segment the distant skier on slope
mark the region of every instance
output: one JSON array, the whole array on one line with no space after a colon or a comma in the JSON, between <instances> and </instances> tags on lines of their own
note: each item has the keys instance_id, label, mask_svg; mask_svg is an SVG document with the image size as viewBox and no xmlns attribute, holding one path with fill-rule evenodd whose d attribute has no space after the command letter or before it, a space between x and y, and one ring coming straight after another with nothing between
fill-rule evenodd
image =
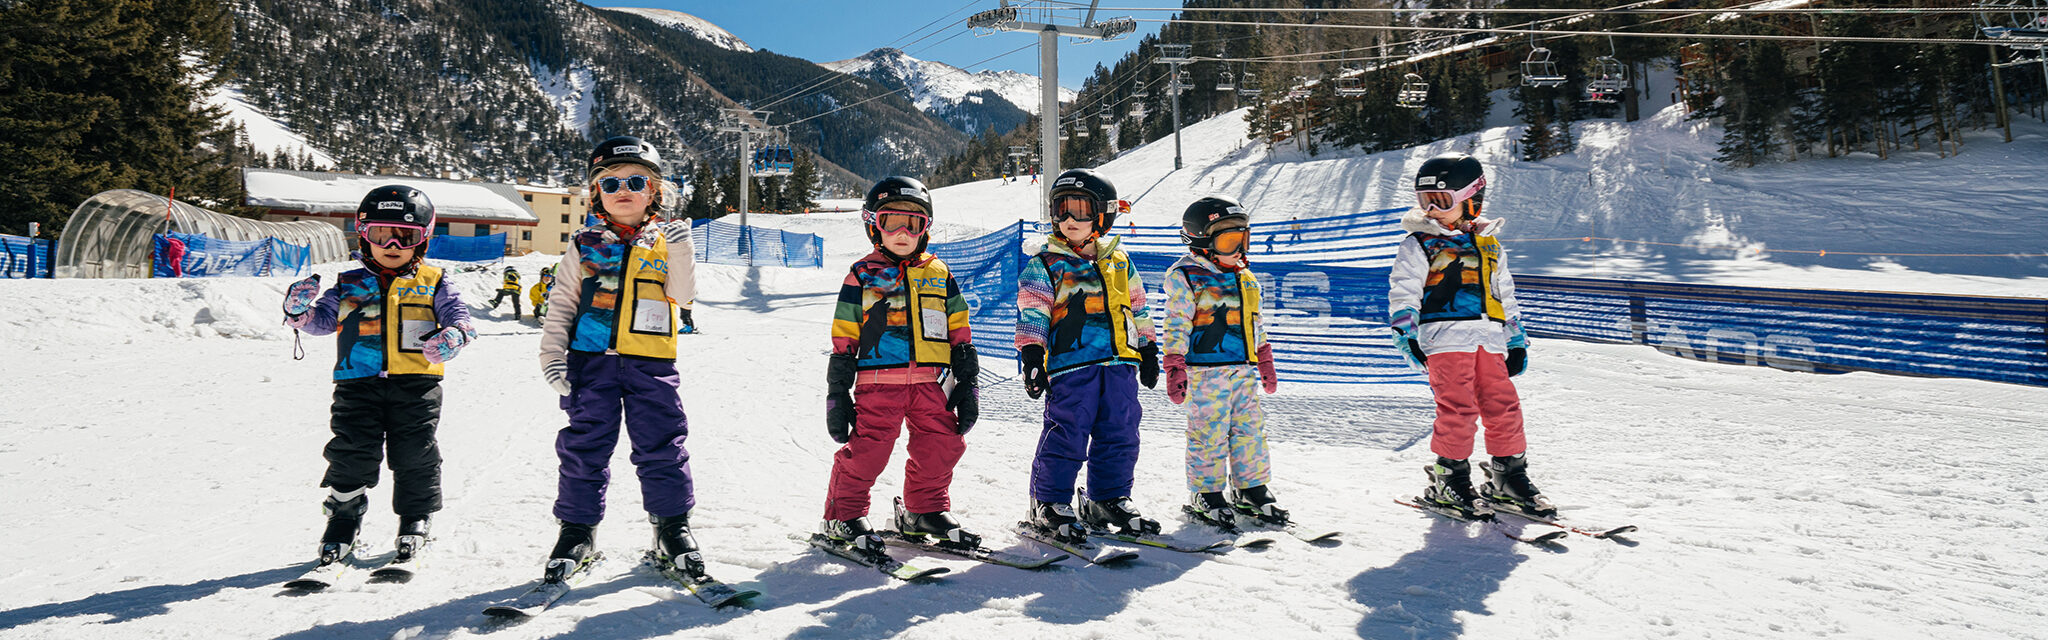
<instances>
[{"instance_id":1,"label":"distant skier on slope","mask_svg":"<svg viewBox=\"0 0 2048 640\"><path fill-rule=\"evenodd\" d=\"M1414 367L1426 371L1438 406L1430 448L1439 458L1427 468L1431 482L1422 499L1476 517L1491 517L1494 503L1518 507L1538 515L1555 515L1555 509L1528 478L1525 458L1526 442L1518 393L1509 378L1526 370L1527 340L1509 272L1496 234L1503 226L1499 220L1480 217L1486 181L1481 163L1468 155L1453 153L1433 157L1421 166L1413 182L1419 206L1404 216L1401 226L1411 234L1401 241L1389 277L1390 320L1397 346ZM1481 419L1485 423L1489 482L1479 490L1473 488L1468 460Z\"/></svg>"}]
</instances>

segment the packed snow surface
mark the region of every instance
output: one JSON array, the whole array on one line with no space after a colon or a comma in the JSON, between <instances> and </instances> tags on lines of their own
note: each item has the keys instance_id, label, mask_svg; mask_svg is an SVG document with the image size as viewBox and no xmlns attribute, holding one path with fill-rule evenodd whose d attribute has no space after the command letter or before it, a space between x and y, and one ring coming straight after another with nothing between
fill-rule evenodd
<instances>
[{"instance_id":1,"label":"packed snow surface","mask_svg":"<svg viewBox=\"0 0 2048 640\"><path fill-rule=\"evenodd\" d=\"M609 560L553 610L520 625L495 623L480 611L534 583L554 536L555 434L566 418L537 371L538 325L485 306L500 279L497 267L451 274L483 335L448 366L440 434L446 502L425 571L410 584L366 584L358 571L329 592L290 598L279 586L311 565L318 537L334 339L304 337L307 359L293 360L294 332L278 324L285 279L0 281L0 359L15 376L0 404L0 533L15 552L0 571L0 638L1070 638L2048 638L2048 509L2043 509L2048 389L1968 380L1798 373L1675 359L1645 347L1536 340L1519 387L1527 414L1532 475L1572 518L1642 529L1624 541L1575 537L1541 548L1393 504L1422 489L1433 403L1421 386L1325 386L1285 383L1265 400L1278 496L1309 527L1343 530L1342 543L1318 548L1283 536L1272 548L1197 556L1150 549L1127 568L1085 566L1073 558L1036 573L896 550L913 563L955 570L931 584L906 584L825 556L787 537L817 527L834 450L822 422L828 330L844 265L869 249L856 212L754 217L756 223L826 236L827 268L814 270L699 265L698 335L681 337L681 371L699 505L691 519L714 576L765 593L746 609L716 612L670 590L636 560L651 537L628 453L615 455L610 510L596 537ZM1310 156L1248 146L1228 115L1190 130L1190 170L1169 171L1171 147L1144 146L1103 167L1137 203L1140 224L1166 224L1200 192L1241 196L1260 224L1403 204L1402 173L1441 149L1474 149L1497 170L1490 210L1518 223L1506 240L1524 272L1959 292L2040 291L2038 264L1985 275L1963 261L1790 260L1778 252L1745 259L1690 249L1537 243L1565 233L1687 242L1717 228L1726 245L1965 253L2039 251L2043 186L2015 162L2041 163L2043 128L2030 124L2013 146L1973 137L1959 160L1840 158L1735 172L1710 165L1684 123L1661 112L1646 124L1588 123L1580 153L1536 164L1507 161L1500 130L1401 153ZM1030 555L1049 552L1008 529L1024 512L1040 409L1012 378L983 389L984 412L952 481L953 511L992 546ZM1134 501L1176 536L1213 537L1185 520L1184 414L1158 390L1148 390ZM936 239L964 239L1033 214L1030 186L984 182L938 190ZM390 555L389 484L371 490L367 558ZM902 446L873 491L877 524L901 488ZM1968 178L1976 207L1955 207L1948 181ZM533 255L508 261L530 275L552 259ZM1010 376L1015 365L991 360L983 369Z\"/></svg>"}]
</instances>

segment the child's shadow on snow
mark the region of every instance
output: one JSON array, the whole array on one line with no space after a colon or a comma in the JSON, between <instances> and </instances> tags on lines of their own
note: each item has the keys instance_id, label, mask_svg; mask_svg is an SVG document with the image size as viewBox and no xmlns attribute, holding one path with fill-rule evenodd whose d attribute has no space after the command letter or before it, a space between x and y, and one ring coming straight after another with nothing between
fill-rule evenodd
<instances>
[{"instance_id":1,"label":"child's shadow on snow","mask_svg":"<svg viewBox=\"0 0 2048 640\"><path fill-rule=\"evenodd\" d=\"M1391 565L1365 571L1347 583L1351 598L1371 609L1358 626L1359 637L1457 638L1463 634L1457 614L1489 615L1485 601L1500 589L1501 584L1525 558L1516 542L1503 538L1489 526L1469 524L1427 515L1432 521L1422 547L1402 556Z\"/></svg>"}]
</instances>

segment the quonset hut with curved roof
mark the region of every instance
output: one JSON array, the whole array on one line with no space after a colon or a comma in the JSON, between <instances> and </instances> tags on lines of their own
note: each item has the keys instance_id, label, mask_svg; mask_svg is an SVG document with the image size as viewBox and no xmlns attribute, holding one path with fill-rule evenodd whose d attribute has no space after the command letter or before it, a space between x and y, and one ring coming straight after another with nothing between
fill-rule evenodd
<instances>
[{"instance_id":1,"label":"quonset hut with curved roof","mask_svg":"<svg viewBox=\"0 0 2048 640\"><path fill-rule=\"evenodd\" d=\"M349 256L349 245L342 231L334 225L312 221L290 222L267 222L227 215L138 190L122 189L99 193L79 205L63 228L53 266L53 276L63 278L147 278L151 273L155 235L167 232L198 234L223 240L249 241L273 238L290 244L309 247L311 263L342 261Z\"/></svg>"}]
</instances>

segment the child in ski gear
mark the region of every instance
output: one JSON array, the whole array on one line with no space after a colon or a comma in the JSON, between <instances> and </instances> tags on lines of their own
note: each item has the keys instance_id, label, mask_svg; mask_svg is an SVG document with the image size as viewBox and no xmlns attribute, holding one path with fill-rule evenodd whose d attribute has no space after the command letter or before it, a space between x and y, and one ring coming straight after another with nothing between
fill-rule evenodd
<instances>
[{"instance_id":1,"label":"child in ski gear","mask_svg":"<svg viewBox=\"0 0 2048 640\"><path fill-rule=\"evenodd\" d=\"M1034 399L1045 396L1044 425L1031 472L1032 524L1065 536L1076 521L1074 510L1075 477L1086 463L1088 495L1079 515L1091 527L1129 533L1157 533L1159 522L1141 516L1129 503L1139 447L1137 385L1155 386L1159 369L1158 351L1140 277L1116 237L1103 238L1126 207L1109 181L1089 169L1075 169L1060 173L1051 186L1051 216L1056 227L1042 250L1026 262L1020 275L1016 340L1027 394Z\"/></svg>"},{"instance_id":2,"label":"child in ski gear","mask_svg":"<svg viewBox=\"0 0 2048 640\"><path fill-rule=\"evenodd\" d=\"M827 427L832 438L843 445L835 455L821 533L835 541L879 551L881 543L866 522L872 485L887 463L899 433L907 422L910 431L902 505L895 515L895 527L906 536L966 547L979 547L979 536L963 529L950 513L949 487L954 467L965 451L964 436L978 419L978 358L968 325L969 308L946 264L924 250L934 209L928 192L918 180L901 176L882 179L869 190L862 214L874 251L853 264L841 288L831 333L833 347L828 370Z\"/></svg>"},{"instance_id":3,"label":"child in ski gear","mask_svg":"<svg viewBox=\"0 0 2048 640\"><path fill-rule=\"evenodd\" d=\"M520 308L519 294L521 289L521 282L516 268L508 266L503 273L503 282L491 304L491 308L495 310L501 302L507 299L511 300L515 311L514 318L524 314Z\"/></svg>"},{"instance_id":4,"label":"child in ski gear","mask_svg":"<svg viewBox=\"0 0 2048 640\"><path fill-rule=\"evenodd\" d=\"M1511 275L1496 236L1502 226L1499 220L1480 217L1486 182L1481 164L1470 156L1454 153L1431 158L1419 170L1414 183L1419 206L1404 216L1402 225L1411 234L1401 241L1390 274L1389 309L1396 345L1414 366L1427 372L1438 409L1430 446L1439 459L1427 468L1432 485L1422 498L1472 514L1490 517L1495 503L1520 507L1546 516L1556 511L1527 478L1523 418L1516 389L1508 378L1524 372L1527 344ZM1479 491L1472 487L1468 458L1472 452L1475 432L1483 419L1491 482Z\"/></svg>"},{"instance_id":5,"label":"child in ski gear","mask_svg":"<svg viewBox=\"0 0 2048 640\"><path fill-rule=\"evenodd\" d=\"M442 508L439 453L435 435L442 401L443 365L477 336L456 288L444 285L442 269L422 262L434 222L434 206L424 193L402 184L373 188L359 204L356 222L362 267L338 274L336 285L319 295L318 274L292 284L283 307L288 325L316 336L339 333L331 429L334 435L323 451L329 465L320 485L331 490L322 507L329 520L321 541L321 564L338 561L352 554L369 501L365 491L379 482L379 464L388 461L394 483L393 510L400 517L398 547L405 554L424 546L431 515Z\"/></svg>"},{"instance_id":6,"label":"child in ski gear","mask_svg":"<svg viewBox=\"0 0 2048 640\"><path fill-rule=\"evenodd\" d=\"M588 164L594 224L578 232L554 272L539 354L544 379L560 394L569 422L555 440L561 471L553 513L562 527L543 579L558 580L592 559L594 526L603 518L610 462L622 425L630 439L644 504L655 527L654 554L658 564L673 564L692 574L702 574L702 562L687 522L696 499L684 441L689 429L678 391L675 301L695 297L693 249L686 233L670 244L657 223L663 212L661 191L666 188L658 150L640 138L620 135L597 144Z\"/></svg>"},{"instance_id":7,"label":"child in ski gear","mask_svg":"<svg viewBox=\"0 0 2048 640\"><path fill-rule=\"evenodd\" d=\"M535 310L534 316L537 320L544 319L546 314L546 302L547 296L552 289L554 281L553 268L549 266L542 269L539 274L539 281L529 289L530 302Z\"/></svg>"},{"instance_id":8,"label":"child in ski gear","mask_svg":"<svg viewBox=\"0 0 2048 640\"><path fill-rule=\"evenodd\" d=\"M1190 250L1164 273L1166 308L1162 340L1169 398L1188 407L1187 447L1188 481L1191 513L1210 522L1231 524L1234 511L1274 524L1286 522L1286 511L1277 507L1268 487L1272 475L1263 430L1264 412L1258 397L1261 386L1268 395L1277 390L1278 381L1260 315L1261 286L1246 262L1249 239L1249 213L1228 198L1206 197L1191 204L1183 214L1181 238Z\"/></svg>"}]
</instances>

